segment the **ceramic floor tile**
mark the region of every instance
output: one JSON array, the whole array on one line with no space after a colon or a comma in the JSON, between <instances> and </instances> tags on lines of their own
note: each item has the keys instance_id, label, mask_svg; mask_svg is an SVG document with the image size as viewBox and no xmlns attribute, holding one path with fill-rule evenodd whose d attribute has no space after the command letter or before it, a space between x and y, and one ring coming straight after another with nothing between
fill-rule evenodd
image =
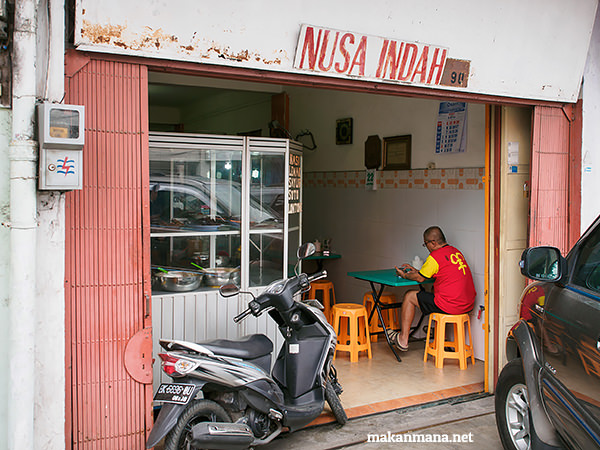
<instances>
[{"instance_id":1,"label":"ceramic floor tile","mask_svg":"<svg viewBox=\"0 0 600 450\"><path fill-rule=\"evenodd\" d=\"M402 406L393 407L394 403L407 398L412 404L476 392L482 390L484 366L482 361L476 361L475 366L469 362L466 370L460 370L457 361L445 361L443 368L437 369L431 357L427 362L423 362L424 342L411 342L409 351L400 353L403 362L397 362L386 342L372 343L373 359L361 357L358 362L351 363L346 355L339 355L334 362L340 382L344 390L341 399L345 409L351 409L368 405L377 410L381 408L394 409Z\"/></svg>"}]
</instances>

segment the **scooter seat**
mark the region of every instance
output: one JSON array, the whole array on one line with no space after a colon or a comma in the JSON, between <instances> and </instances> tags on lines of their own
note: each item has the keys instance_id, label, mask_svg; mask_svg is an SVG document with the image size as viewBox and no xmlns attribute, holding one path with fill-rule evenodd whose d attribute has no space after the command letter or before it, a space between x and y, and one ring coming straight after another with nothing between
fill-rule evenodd
<instances>
[{"instance_id":1,"label":"scooter seat","mask_svg":"<svg viewBox=\"0 0 600 450\"><path fill-rule=\"evenodd\" d=\"M273 348L273 343L265 334L254 334L235 340L217 339L197 343L208 349L214 353L219 355L249 360L272 354Z\"/></svg>"}]
</instances>

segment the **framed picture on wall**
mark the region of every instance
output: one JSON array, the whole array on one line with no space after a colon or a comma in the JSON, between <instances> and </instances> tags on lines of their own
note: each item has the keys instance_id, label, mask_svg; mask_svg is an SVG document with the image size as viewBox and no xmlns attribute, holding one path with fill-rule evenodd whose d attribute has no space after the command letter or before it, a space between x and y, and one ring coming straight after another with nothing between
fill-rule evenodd
<instances>
[{"instance_id":1,"label":"framed picture on wall","mask_svg":"<svg viewBox=\"0 0 600 450\"><path fill-rule=\"evenodd\" d=\"M353 118L344 118L336 121L336 145L352 144L352 138Z\"/></svg>"},{"instance_id":2,"label":"framed picture on wall","mask_svg":"<svg viewBox=\"0 0 600 450\"><path fill-rule=\"evenodd\" d=\"M383 142L383 165L382 163L383 170L406 170L411 169L411 135L402 135L404 136L384 137Z\"/></svg>"}]
</instances>

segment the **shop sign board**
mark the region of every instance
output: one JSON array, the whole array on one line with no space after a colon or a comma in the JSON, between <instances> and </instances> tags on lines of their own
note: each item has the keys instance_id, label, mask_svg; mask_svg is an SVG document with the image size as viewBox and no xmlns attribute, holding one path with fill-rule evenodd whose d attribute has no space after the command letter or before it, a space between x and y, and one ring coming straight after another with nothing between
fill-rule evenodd
<instances>
[{"instance_id":1,"label":"shop sign board","mask_svg":"<svg viewBox=\"0 0 600 450\"><path fill-rule=\"evenodd\" d=\"M300 70L312 71L335 76L343 76L433 86L437 86L441 83L448 58L448 48L442 46L375 36L349 31L338 30L304 24L301 28L293 67ZM468 74L455 77L455 86L460 87L467 87Z\"/></svg>"},{"instance_id":2,"label":"shop sign board","mask_svg":"<svg viewBox=\"0 0 600 450\"><path fill-rule=\"evenodd\" d=\"M289 184L288 197L288 214L294 214L302 211L302 205L300 193L301 193L302 181L302 160L301 155L289 152L289 175L288 180Z\"/></svg>"},{"instance_id":3,"label":"shop sign board","mask_svg":"<svg viewBox=\"0 0 600 450\"><path fill-rule=\"evenodd\" d=\"M564 0L507 0L503 2L485 2L470 0L416 2L379 0L363 2L308 0L286 4L284 9L277 0L250 2L226 0L218 4L193 0L127 0L76 0L74 43L77 50L122 54L203 64L325 77L356 79L367 82L399 84L477 94L567 102L577 102L598 4L598 0L576 0L566 15Z\"/></svg>"}]
</instances>

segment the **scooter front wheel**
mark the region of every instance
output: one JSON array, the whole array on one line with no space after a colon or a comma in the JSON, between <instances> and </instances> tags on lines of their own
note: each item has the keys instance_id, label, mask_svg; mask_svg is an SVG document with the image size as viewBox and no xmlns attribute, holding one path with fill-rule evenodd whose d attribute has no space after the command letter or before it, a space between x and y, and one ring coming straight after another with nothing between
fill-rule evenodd
<instances>
[{"instance_id":1,"label":"scooter front wheel","mask_svg":"<svg viewBox=\"0 0 600 450\"><path fill-rule=\"evenodd\" d=\"M328 380L325 385L325 398L333 413L338 423L342 425L346 424L348 420L347 416L338 395L335 390L331 382Z\"/></svg>"},{"instance_id":2,"label":"scooter front wheel","mask_svg":"<svg viewBox=\"0 0 600 450\"><path fill-rule=\"evenodd\" d=\"M192 433L192 428L195 424L203 422L231 422L231 418L224 408L214 401L201 399L192 401L185 409L179 418L174 428L166 435L164 450L189 450L191 447Z\"/></svg>"}]
</instances>

